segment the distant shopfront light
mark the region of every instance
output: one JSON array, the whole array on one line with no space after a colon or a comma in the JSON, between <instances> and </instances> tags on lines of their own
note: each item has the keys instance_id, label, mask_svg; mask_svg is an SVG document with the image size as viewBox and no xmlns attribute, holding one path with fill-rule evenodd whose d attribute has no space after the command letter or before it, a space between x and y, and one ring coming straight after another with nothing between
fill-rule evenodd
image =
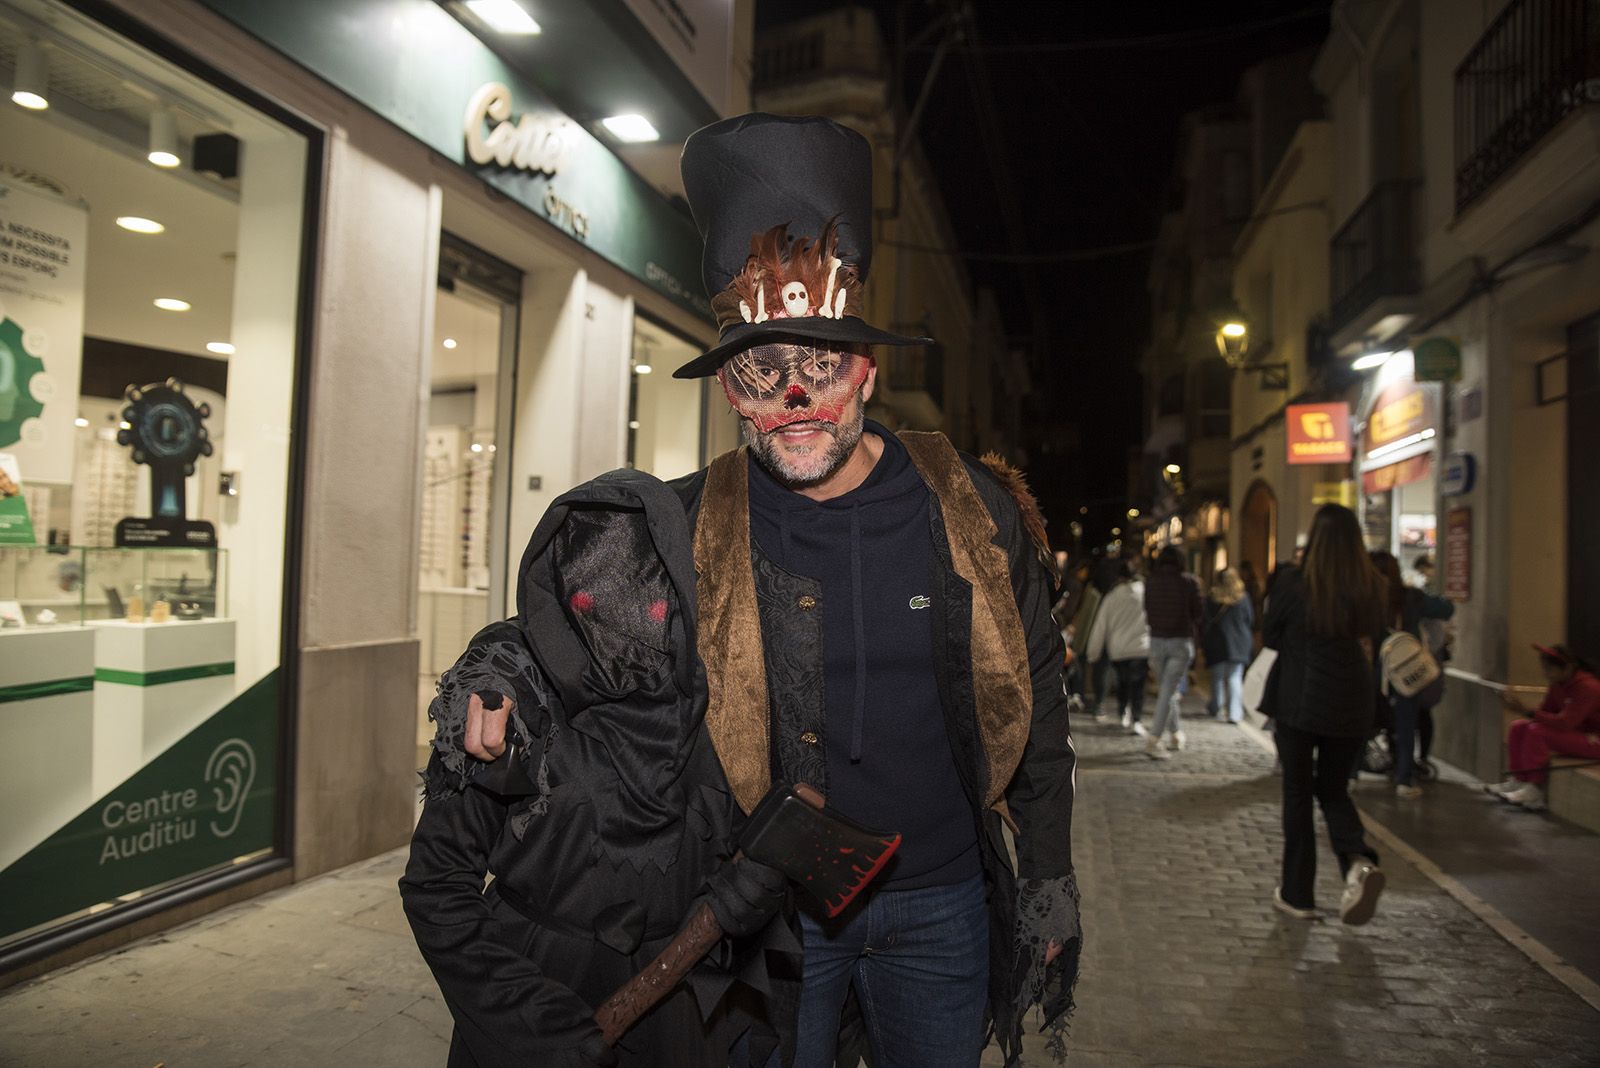
<instances>
[{"instance_id":1,"label":"distant shopfront light","mask_svg":"<svg viewBox=\"0 0 1600 1068\"><path fill-rule=\"evenodd\" d=\"M629 113L613 116L603 119L602 124L611 135L625 143L645 143L659 140L660 135L656 128L642 115Z\"/></svg>"},{"instance_id":2,"label":"distant shopfront light","mask_svg":"<svg viewBox=\"0 0 1600 1068\"><path fill-rule=\"evenodd\" d=\"M115 218L116 225L123 229L134 233L150 235L159 234L165 232L165 226L158 221L138 216L122 216Z\"/></svg>"},{"instance_id":3,"label":"distant shopfront light","mask_svg":"<svg viewBox=\"0 0 1600 1068\"><path fill-rule=\"evenodd\" d=\"M1385 364L1390 359L1397 354L1397 350L1378 350L1363 354L1355 359L1351 365L1351 369L1358 372L1377 369Z\"/></svg>"},{"instance_id":4,"label":"distant shopfront light","mask_svg":"<svg viewBox=\"0 0 1600 1068\"><path fill-rule=\"evenodd\" d=\"M37 42L29 41L20 46L16 55L13 87L11 98L14 103L29 110L44 110L48 108L48 69L42 49Z\"/></svg>"},{"instance_id":5,"label":"distant shopfront light","mask_svg":"<svg viewBox=\"0 0 1600 1068\"><path fill-rule=\"evenodd\" d=\"M229 342L221 341L213 341L207 343L205 347L210 352L217 355L230 356L236 354L236 346Z\"/></svg>"},{"instance_id":6,"label":"distant shopfront light","mask_svg":"<svg viewBox=\"0 0 1600 1068\"><path fill-rule=\"evenodd\" d=\"M189 302L177 298L161 297L153 301L154 306L161 310L175 312L185 312L190 310L192 306Z\"/></svg>"},{"instance_id":7,"label":"distant shopfront light","mask_svg":"<svg viewBox=\"0 0 1600 1068\"><path fill-rule=\"evenodd\" d=\"M157 110L150 116L148 161L156 166L168 169L177 167L182 162L178 152L176 121L172 112L165 110Z\"/></svg>"},{"instance_id":8,"label":"distant shopfront light","mask_svg":"<svg viewBox=\"0 0 1600 1068\"><path fill-rule=\"evenodd\" d=\"M530 36L542 33L541 27L516 0L466 0L466 8L495 32L511 35Z\"/></svg>"}]
</instances>

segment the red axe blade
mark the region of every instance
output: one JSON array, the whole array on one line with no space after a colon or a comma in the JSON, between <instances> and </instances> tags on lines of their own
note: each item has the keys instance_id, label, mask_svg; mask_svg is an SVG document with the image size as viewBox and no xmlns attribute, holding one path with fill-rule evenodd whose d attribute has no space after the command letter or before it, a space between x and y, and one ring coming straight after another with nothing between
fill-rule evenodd
<instances>
[{"instance_id":1,"label":"red axe blade","mask_svg":"<svg viewBox=\"0 0 1600 1068\"><path fill-rule=\"evenodd\" d=\"M830 918L839 915L882 869L901 843L900 833L872 831L827 807L821 794L806 784L774 787L752 813L740 840L741 851L749 858L783 872L822 906Z\"/></svg>"}]
</instances>

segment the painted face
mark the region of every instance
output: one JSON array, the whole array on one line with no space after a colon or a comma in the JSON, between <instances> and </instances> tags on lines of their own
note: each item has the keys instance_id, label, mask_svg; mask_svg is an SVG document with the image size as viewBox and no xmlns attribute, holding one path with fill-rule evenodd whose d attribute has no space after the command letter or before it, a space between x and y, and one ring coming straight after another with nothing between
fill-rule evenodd
<instances>
[{"instance_id":1,"label":"painted face","mask_svg":"<svg viewBox=\"0 0 1600 1068\"><path fill-rule=\"evenodd\" d=\"M793 423L818 421L837 424L850 400L861 387L873 365L871 357L810 344L770 344L750 348L736 355L718 372L730 404L764 434Z\"/></svg>"}]
</instances>

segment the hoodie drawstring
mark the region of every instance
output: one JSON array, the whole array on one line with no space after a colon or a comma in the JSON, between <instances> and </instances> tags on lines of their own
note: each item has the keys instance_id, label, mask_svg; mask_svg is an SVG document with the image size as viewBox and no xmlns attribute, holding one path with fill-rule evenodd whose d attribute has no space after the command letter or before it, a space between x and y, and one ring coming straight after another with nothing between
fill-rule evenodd
<instances>
[{"instance_id":1,"label":"hoodie drawstring","mask_svg":"<svg viewBox=\"0 0 1600 1068\"><path fill-rule=\"evenodd\" d=\"M867 671L864 632L864 606L862 597L859 504L851 507L851 569L854 641L855 647L855 705L851 736L850 761L858 764L862 758Z\"/></svg>"}]
</instances>

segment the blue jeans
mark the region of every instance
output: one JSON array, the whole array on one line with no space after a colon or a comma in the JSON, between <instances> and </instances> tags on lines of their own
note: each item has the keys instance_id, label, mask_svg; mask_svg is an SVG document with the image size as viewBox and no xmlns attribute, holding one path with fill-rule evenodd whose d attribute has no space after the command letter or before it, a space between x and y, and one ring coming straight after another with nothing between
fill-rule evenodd
<instances>
[{"instance_id":1,"label":"blue jeans","mask_svg":"<svg viewBox=\"0 0 1600 1068\"><path fill-rule=\"evenodd\" d=\"M1187 638L1151 637L1150 642L1150 663L1158 683L1158 692L1154 723L1151 730L1153 737L1158 738L1181 729L1179 710L1179 687L1194 657L1194 642Z\"/></svg>"},{"instance_id":2,"label":"blue jeans","mask_svg":"<svg viewBox=\"0 0 1600 1068\"><path fill-rule=\"evenodd\" d=\"M1216 662L1210 665L1210 673L1212 689L1212 703L1216 715L1234 723L1241 722L1243 717L1242 696L1242 683L1245 664L1241 661L1228 660Z\"/></svg>"},{"instance_id":3,"label":"blue jeans","mask_svg":"<svg viewBox=\"0 0 1600 1068\"><path fill-rule=\"evenodd\" d=\"M818 919L802 911L804 966L795 1068L833 1068L842 1007L849 989L854 985L862 1010L873 1063L878 1068L977 1068L982 1053L988 978L988 922L984 878L980 875L961 883L900 891L879 891L838 919Z\"/></svg>"},{"instance_id":4,"label":"blue jeans","mask_svg":"<svg viewBox=\"0 0 1600 1068\"><path fill-rule=\"evenodd\" d=\"M1415 754L1416 737L1419 715L1419 705L1415 697L1406 697L1395 692L1391 699L1394 718L1393 735L1394 767L1394 780L1397 785L1413 786L1416 765Z\"/></svg>"}]
</instances>

